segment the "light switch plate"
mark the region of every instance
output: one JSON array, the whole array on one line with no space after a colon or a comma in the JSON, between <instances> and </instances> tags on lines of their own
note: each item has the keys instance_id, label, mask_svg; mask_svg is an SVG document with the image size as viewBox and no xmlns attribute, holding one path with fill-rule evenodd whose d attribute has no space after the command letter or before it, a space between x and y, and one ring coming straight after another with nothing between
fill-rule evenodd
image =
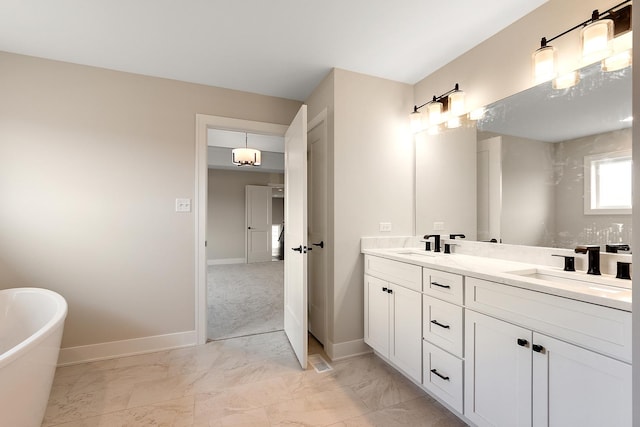
<instances>
[{"instance_id":1,"label":"light switch plate","mask_svg":"<svg viewBox=\"0 0 640 427\"><path fill-rule=\"evenodd\" d=\"M191 212L191 199L176 198L175 205L175 211L181 213L185 213Z\"/></svg>"},{"instance_id":2,"label":"light switch plate","mask_svg":"<svg viewBox=\"0 0 640 427\"><path fill-rule=\"evenodd\" d=\"M387 222L383 222L379 223L379 231L384 232L391 232L392 230L392 224Z\"/></svg>"},{"instance_id":3,"label":"light switch plate","mask_svg":"<svg viewBox=\"0 0 640 427\"><path fill-rule=\"evenodd\" d=\"M433 230L436 231L443 231L445 228L445 223L440 221L438 221L433 223Z\"/></svg>"}]
</instances>

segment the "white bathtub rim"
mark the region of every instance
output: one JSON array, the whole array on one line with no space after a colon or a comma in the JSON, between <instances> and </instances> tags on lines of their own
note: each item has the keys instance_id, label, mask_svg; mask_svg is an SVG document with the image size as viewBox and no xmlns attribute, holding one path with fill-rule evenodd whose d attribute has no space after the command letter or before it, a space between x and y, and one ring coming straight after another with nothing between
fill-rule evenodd
<instances>
[{"instance_id":1,"label":"white bathtub rim","mask_svg":"<svg viewBox=\"0 0 640 427\"><path fill-rule=\"evenodd\" d=\"M56 305L56 310L54 316L50 319L37 331L10 349L0 355L0 368L7 366L22 355L25 348L35 346L45 340L59 328L62 327L67 315L68 309L66 300L59 294L53 291L43 288L24 287L22 288L12 288L0 290L0 294L5 293L26 292L43 293L53 298Z\"/></svg>"}]
</instances>

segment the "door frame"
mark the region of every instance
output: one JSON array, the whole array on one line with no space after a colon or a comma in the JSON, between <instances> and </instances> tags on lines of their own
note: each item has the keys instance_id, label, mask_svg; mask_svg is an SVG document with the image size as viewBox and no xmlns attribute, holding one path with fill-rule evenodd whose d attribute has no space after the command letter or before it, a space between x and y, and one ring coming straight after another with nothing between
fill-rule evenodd
<instances>
[{"instance_id":1,"label":"door frame","mask_svg":"<svg viewBox=\"0 0 640 427\"><path fill-rule=\"evenodd\" d=\"M195 169L194 211L195 255L196 260L194 266L195 322L196 344L206 344L207 311L206 302L207 267L206 246L206 225L208 194L207 129L211 128L245 132L252 132L270 135L284 136L288 126L279 124L201 114L196 114Z\"/></svg>"},{"instance_id":2,"label":"door frame","mask_svg":"<svg viewBox=\"0 0 640 427\"><path fill-rule=\"evenodd\" d=\"M326 280L324 291L324 296L325 300L323 329L325 333L323 344L326 352L329 348L329 333L328 329L329 325L329 298L328 285L330 276L328 267L330 255L332 257L332 244L325 234L325 248L326 248L324 268ZM328 163L329 158L328 147L328 118L327 109L326 107L308 122L307 135L314 129L321 126L323 130L325 156ZM325 213L324 230L328 235L328 219L329 213L327 209L328 203L328 181L324 183L326 184L325 202ZM328 177L328 173L327 164L325 164L325 181ZM307 148L309 151L310 144Z\"/></svg>"}]
</instances>

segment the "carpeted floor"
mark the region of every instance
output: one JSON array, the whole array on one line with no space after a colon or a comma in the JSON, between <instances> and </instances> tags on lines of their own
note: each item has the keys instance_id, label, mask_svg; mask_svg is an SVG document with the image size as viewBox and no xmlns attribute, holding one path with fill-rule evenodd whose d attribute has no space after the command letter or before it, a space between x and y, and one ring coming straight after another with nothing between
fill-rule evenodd
<instances>
[{"instance_id":1,"label":"carpeted floor","mask_svg":"<svg viewBox=\"0 0 640 427\"><path fill-rule=\"evenodd\" d=\"M208 267L207 302L207 337L212 340L218 340L228 338L275 331L283 329L283 301L284 261L244 264L218 265Z\"/></svg>"}]
</instances>

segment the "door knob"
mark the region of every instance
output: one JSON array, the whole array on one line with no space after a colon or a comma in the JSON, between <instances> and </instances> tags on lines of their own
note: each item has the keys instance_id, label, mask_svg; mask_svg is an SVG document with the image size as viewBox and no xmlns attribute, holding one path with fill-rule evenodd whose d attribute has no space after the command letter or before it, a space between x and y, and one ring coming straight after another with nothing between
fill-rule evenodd
<instances>
[{"instance_id":1,"label":"door knob","mask_svg":"<svg viewBox=\"0 0 640 427\"><path fill-rule=\"evenodd\" d=\"M319 246L320 248L324 248L324 242L322 241L318 243L312 243L313 246Z\"/></svg>"},{"instance_id":2,"label":"door knob","mask_svg":"<svg viewBox=\"0 0 640 427\"><path fill-rule=\"evenodd\" d=\"M294 248L290 248L294 251L296 251L302 253L303 249L302 245L298 246L300 247Z\"/></svg>"},{"instance_id":3,"label":"door knob","mask_svg":"<svg viewBox=\"0 0 640 427\"><path fill-rule=\"evenodd\" d=\"M249 226L250 227L247 227L249 230L253 228Z\"/></svg>"}]
</instances>

